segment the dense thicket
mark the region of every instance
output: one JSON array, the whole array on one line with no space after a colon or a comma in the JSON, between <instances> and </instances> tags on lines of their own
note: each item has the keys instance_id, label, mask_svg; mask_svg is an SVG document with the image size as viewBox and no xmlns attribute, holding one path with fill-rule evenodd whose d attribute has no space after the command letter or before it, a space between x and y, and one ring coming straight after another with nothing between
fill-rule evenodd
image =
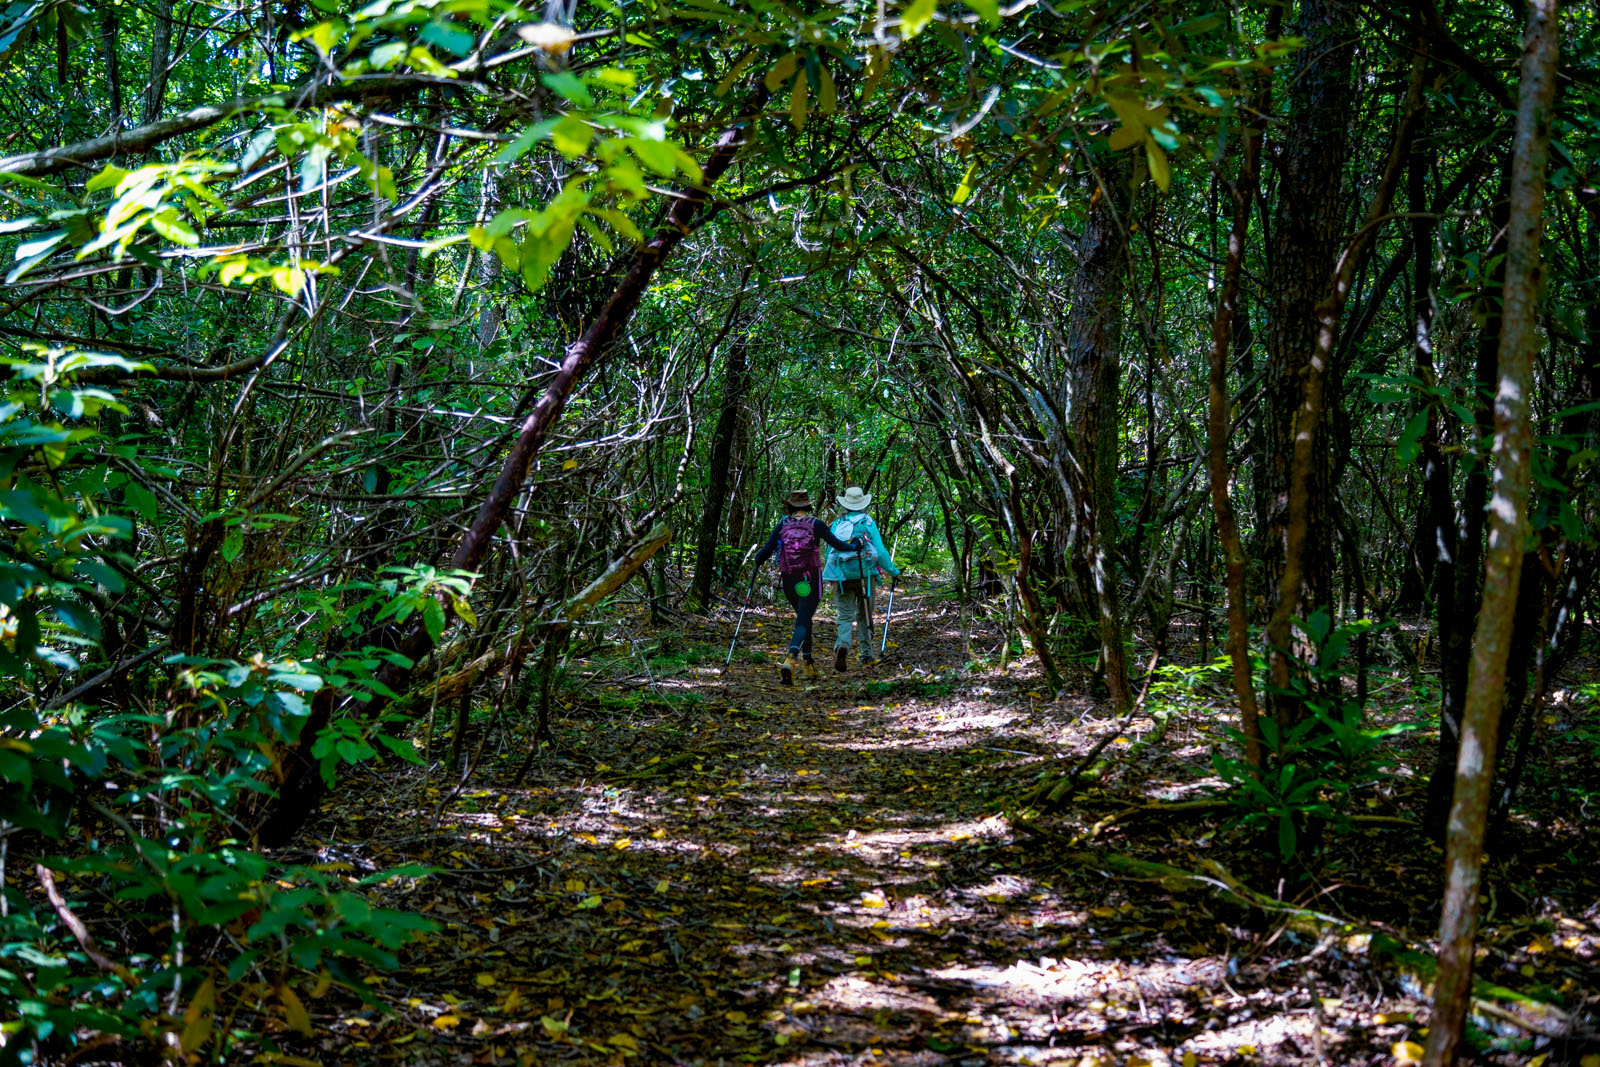
<instances>
[{"instance_id":1,"label":"dense thicket","mask_svg":"<svg viewBox=\"0 0 1600 1067\"><path fill-rule=\"evenodd\" d=\"M1438 736L1428 829L1441 837L1457 796L1451 863L1476 870L1484 817L1509 812L1539 761L1539 712L1593 627L1600 436L1600 240L1594 12L1473 4L1103 4L629 3L526 10L500 0L245 4L12 4L0 40L6 70L0 337L11 372L0 420L0 757L7 956L49 958L0 971L2 999L24 1005L8 1048L50 1047L80 1028L129 1030L162 1009L186 1046L184 1008L259 974L385 959L418 920L371 910L312 868L282 868L263 847L290 841L351 764L418 756L417 722L448 709L450 766L476 767L472 709L546 723L553 680L570 651L604 642L609 597L646 600L656 621L739 597L785 490L871 489L886 537L915 559L945 561L963 610L991 595L1054 689L1090 690L1124 713L1153 664L1233 650L1241 725L1217 764L1275 879L1306 871L1376 743L1364 719L1373 663L1423 665ZM140 972L98 954L37 891L32 862L48 853L92 895L161 901L117 933ZM218 933L242 915L257 926L222 952ZM1026 804L1064 795L1048 780Z\"/></svg>"}]
</instances>

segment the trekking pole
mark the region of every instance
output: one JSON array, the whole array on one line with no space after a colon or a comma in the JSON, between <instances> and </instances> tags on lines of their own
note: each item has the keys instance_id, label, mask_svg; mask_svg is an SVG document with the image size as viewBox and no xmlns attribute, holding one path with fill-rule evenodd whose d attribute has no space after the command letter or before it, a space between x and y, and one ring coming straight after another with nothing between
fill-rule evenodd
<instances>
[{"instance_id":1,"label":"trekking pole","mask_svg":"<svg viewBox=\"0 0 1600 1067\"><path fill-rule=\"evenodd\" d=\"M897 577L891 579L891 591L885 614L884 624L882 629L879 658L882 658L886 648L887 638L892 611Z\"/></svg>"},{"instance_id":2,"label":"trekking pole","mask_svg":"<svg viewBox=\"0 0 1600 1067\"><path fill-rule=\"evenodd\" d=\"M725 660L725 670L731 663L731 659L742 624L742 618L749 605L757 575L753 575L750 584L744 603L739 614L735 632L731 641L727 656Z\"/></svg>"}]
</instances>

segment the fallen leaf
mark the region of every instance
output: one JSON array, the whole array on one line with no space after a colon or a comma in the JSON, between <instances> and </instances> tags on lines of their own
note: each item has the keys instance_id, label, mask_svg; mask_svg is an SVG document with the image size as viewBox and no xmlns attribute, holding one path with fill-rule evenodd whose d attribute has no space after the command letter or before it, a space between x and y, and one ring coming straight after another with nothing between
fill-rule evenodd
<instances>
[{"instance_id":1,"label":"fallen leaf","mask_svg":"<svg viewBox=\"0 0 1600 1067\"><path fill-rule=\"evenodd\" d=\"M290 1027L305 1036L312 1036L313 1028L307 1009L296 993L288 985L279 985L276 990L278 997L284 1008L286 1021Z\"/></svg>"}]
</instances>

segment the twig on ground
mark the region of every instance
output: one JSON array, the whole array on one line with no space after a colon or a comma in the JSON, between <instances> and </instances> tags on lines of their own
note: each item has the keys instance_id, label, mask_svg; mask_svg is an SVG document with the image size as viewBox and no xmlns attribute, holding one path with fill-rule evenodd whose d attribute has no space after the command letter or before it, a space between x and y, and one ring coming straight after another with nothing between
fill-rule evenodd
<instances>
[{"instance_id":1,"label":"twig on ground","mask_svg":"<svg viewBox=\"0 0 1600 1067\"><path fill-rule=\"evenodd\" d=\"M36 864L35 871L39 882L58 917L71 933L89 959L103 972L115 974L131 987L137 986L137 979L125 966L109 958L94 947L86 925L69 907L54 881L53 873L42 864Z\"/></svg>"}]
</instances>

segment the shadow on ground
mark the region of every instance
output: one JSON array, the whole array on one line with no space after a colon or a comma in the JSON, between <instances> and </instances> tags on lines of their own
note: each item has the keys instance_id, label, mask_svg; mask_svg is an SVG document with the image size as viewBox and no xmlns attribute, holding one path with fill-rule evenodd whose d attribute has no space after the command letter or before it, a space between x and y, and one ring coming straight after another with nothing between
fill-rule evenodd
<instances>
[{"instance_id":1,"label":"shadow on ground","mask_svg":"<svg viewBox=\"0 0 1600 1067\"><path fill-rule=\"evenodd\" d=\"M370 870L421 860L443 868L435 877L391 889L391 903L423 910L444 927L393 974L370 980L381 1008L328 998L321 1002L319 1054L330 1062L734 1064L1130 1064L1391 1062L1391 1045L1416 1039L1417 983L1379 975L1360 947L1331 937L1313 944L1273 920L1197 890L1119 876L1050 838L1018 834L1003 801L1108 729L1089 701L1048 701L1029 662L967 672L951 610L928 596L900 599L888 664L784 689L771 665L695 666L622 689L651 699L606 705L603 687L565 719L557 748L539 757L521 786L509 782L521 751L459 784L438 775L371 782L371 804L331 815L321 858ZM1142 827L1168 863L1200 859L1214 844L1216 822ZM786 625L778 615L754 613L749 648L775 656ZM1163 797L1186 784L1156 768L1128 788ZM732 617L686 634L709 644L730 634Z\"/></svg>"}]
</instances>

